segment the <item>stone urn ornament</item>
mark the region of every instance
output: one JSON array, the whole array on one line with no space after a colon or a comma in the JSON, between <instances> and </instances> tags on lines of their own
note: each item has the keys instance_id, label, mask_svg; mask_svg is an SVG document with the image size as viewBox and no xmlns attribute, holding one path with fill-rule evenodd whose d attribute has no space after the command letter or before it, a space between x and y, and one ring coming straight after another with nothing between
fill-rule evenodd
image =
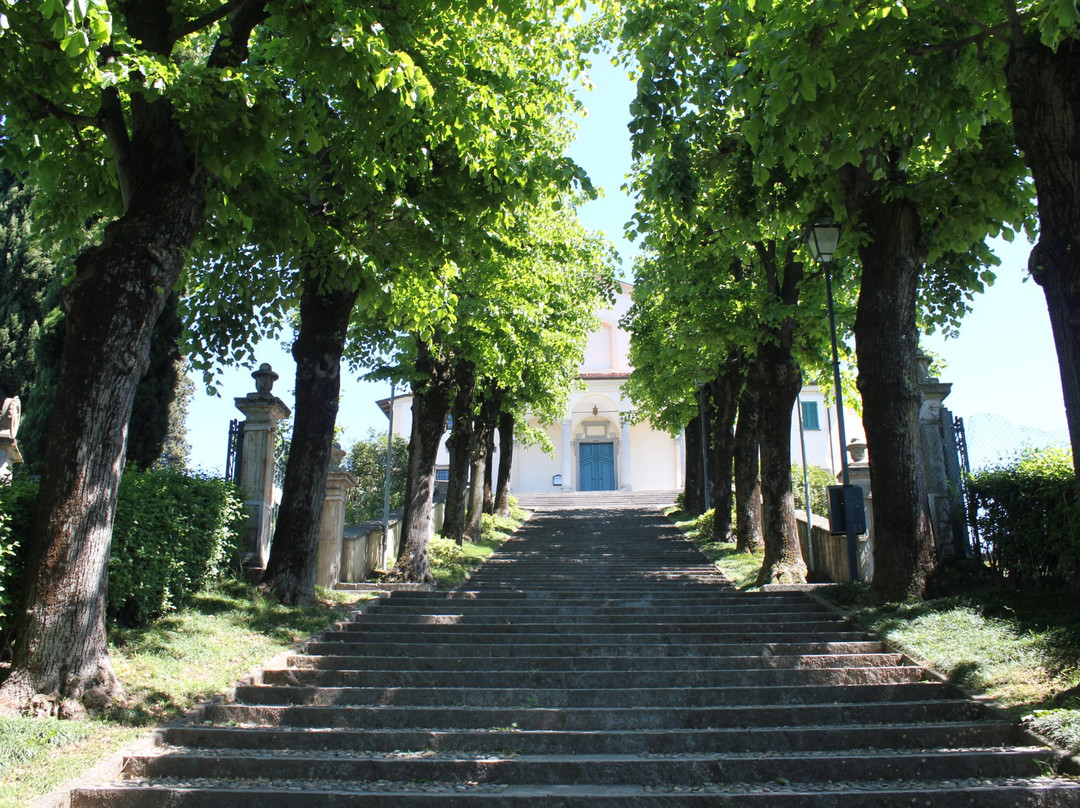
<instances>
[{"instance_id":1,"label":"stone urn ornament","mask_svg":"<svg viewBox=\"0 0 1080 808\"><path fill-rule=\"evenodd\" d=\"M846 448L850 455L853 463L863 463L866 457L867 444L863 442L857 437L853 437Z\"/></svg>"}]
</instances>

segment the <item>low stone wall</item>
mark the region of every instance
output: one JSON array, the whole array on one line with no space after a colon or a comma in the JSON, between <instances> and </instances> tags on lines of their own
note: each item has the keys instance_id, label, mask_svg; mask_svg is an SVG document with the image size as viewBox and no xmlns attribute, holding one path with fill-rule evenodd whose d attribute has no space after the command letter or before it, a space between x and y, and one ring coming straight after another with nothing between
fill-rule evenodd
<instances>
[{"instance_id":1,"label":"low stone wall","mask_svg":"<svg viewBox=\"0 0 1080 808\"><path fill-rule=\"evenodd\" d=\"M809 541L807 537L806 512L801 510L795 510L796 519L798 526L803 557L813 577L824 577L836 582L846 582L850 580L847 544L846 535L830 535L829 520L823 516L813 515ZM858 538L859 580L868 581L872 579L873 571L872 541L869 533Z\"/></svg>"},{"instance_id":2,"label":"low stone wall","mask_svg":"<svg viewBox=\"0 0 1080 808\"><path fill-rule=\"evenodd\" d=\"M399 551L401 534L400 529L401 511L391 513L387 534L384 538L382 520L375 520L345 527L341 551L341 564L338 581L348 583L364 582L375 569L388 569L394 565ZM433 528L436 533L442 528L444 504L436 503L433 510Z\"/></svg>"}]
</instances>

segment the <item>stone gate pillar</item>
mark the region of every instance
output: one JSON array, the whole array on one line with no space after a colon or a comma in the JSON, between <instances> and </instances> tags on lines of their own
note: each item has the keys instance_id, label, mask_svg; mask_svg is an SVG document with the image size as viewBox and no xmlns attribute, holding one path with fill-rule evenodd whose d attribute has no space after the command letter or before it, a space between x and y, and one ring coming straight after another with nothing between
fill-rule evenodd
<instances>
[{"instance_id":1,"label":"stone gate pillar","mask_svg":"<svg viewBox=\"0 0 1080 808\"><path fill-rule=\"evenodd\" d=\"M632 475L631 452L630 423L628 418L622 421L621 425L620 448L620 478L619 489L622 491L632 491L631 473Z\"/></svg>"},{"instance_id":2,"label":"stone gate pillar","mask_svg":"<svg viewBox=\"0 0 1080 808\"><path fill-rule=\"evenodd\" d=\"M562 491L573 491L573 453L572 430L572 422L570 418L562 420L561 462L562 466Z\"/></svg>"},{"instance_id":3,"label":"stone gate pillar","mask_svg":"<svg viewBox=\"0 0 1080 808\"><path fill-rule=\"evenodd\" d=\"M245 494L248 517L245 529L246 539L245 546L249 564L264 569L269 556L271 536L271 518L273 506L274 454L278 422L290 416L291 410L271 392L273 384L279 377L268 363L263 363L252 375L256 383L256 391L234 399L235 405L245 417L240 474L240 484Z\"/></svg>"},{"instance_id":4,"label":"stone gate pillar","mask_svg":"<svg viewBox=\"0 0 1080 808\"><path fill-rule=\"evenodd\" d=\"M347 470L341 468L340 464L346 453L336 441L332 449L326 484L325 497L319 528L316 584L331 588L340 580L345 521L345 502L349 488L356 487L357 481Z\"/></svg>"},{"instance_id":5,"label":"stone gate pillar","mask_svg":"<svg viewBox=\"0 0 1080 808\"><path fill-rule=\"evenodd\" d=\"M941 414L943 400L950 394L952 385L929 375L930 357L919 352L920 372L919 386L923 395L923 400L918 416L919 447L935 544L940 557L949 558L957 556L957 551L952 530L952 501L945 461Z\"/></svg>"}]
</instances>

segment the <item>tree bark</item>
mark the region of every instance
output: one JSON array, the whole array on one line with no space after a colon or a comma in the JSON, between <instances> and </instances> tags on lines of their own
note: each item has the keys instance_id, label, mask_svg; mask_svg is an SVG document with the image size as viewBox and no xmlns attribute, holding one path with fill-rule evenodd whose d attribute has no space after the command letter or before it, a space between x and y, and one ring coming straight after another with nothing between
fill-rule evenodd
<instances>
[{"instance_id":1,"label":"tree bark","mask_svg":"<svg viewBox=\"0 0 1080 808\"><path fill-rule=\"evenodd\" d=\"M756 367L748 375L738 406L738 417L735 435L734 464L736 525L736 551L749 553L759 551L764 547L761 480L759 469L759 416L760 398L757 388Z\"/></svg>"},{"instance_id":2,"label":"tree bark","mask_svg":"<svg viewBox=\"0 0 1080 808\"><path fill-rule=\"evenodd\" d=\"M759 414L762 508L762 526L765 554L757 584L805 583L807 568L802 556L794 509L790 469L790 444L792 408L801 388L801 371L792 357L790 335L778 340L765 342L759 348L756 379L761 405Z\"/></svg>"},{"instance_id":3,"label":"tree bark","mask_svg":"<svg viewBox=\"0 0 1080 808\"><path fill-rule=\"evenodd\" d=\"M451 413L452 419L452 431L447 443L449 463L447 491L441 536L462 544L464 535L470 465L470 451L473 434L473 411L475 388L475 373L471 363L460 363L457 374L457 391Z\"/></svg>"},{"instance_id":4,"label":"tree bark","mask_svg":"<svg viewBox=\"0 0 1080 808\"><path fill-rule=\"evenodd\" d=\"M499 459L495 498L495 505L496 513L503 516L510 516L509 489L513 458L515 419L513 413L503 412L499 416Z\"/></svg>"},{"instance_id":5,"label":"tree bark","mask_svg":"<svg viewBox=\"0 0 1080 808\"><path fill-rule=\"evenodd\" d=\"M12 668L0 691L0 704L21 707L36 693L60 693L60 714L81 714L78 702L88 691L98 691L95 702L122 693L107 653L104 616L107 569L117 494L135 388L147 366L151 333L181 272L186 254L205 216L205 174L190 150L169 98L132 95L128 117L102 109L122 191L124 213L106 228L103 241L77 258L75 279L66 290L67 328L36 513L27 551L23 611L16 624ZM262 1L240 3L230 18L228 41L218 40L207 61L214 68L240 64L247 58L249 34L266 16ZM159 3L125 6L126 30L145 47L167 58L172 50L171 17Z\"/></svg>"},{"instance_id":6,"label":"tree bark","mask_svg":"<svg viewBox=\"0 0 1080 808\"><path fill-rule=\"evenodd\" d=\"M0 691L0 701L19 706L36 694L58 692L67 699L60 712L78 714L77 700L92 688L112 697L122 692L107 654L105 631L105 593L115 507L135 389L147 366L151 332L183 267L184 255L204 218L204 184L192 178L190 159L168 101L141 102L131 148L140 157L133 197L124 215L106 228L104 241L78 257L75 280L64 292L67 303L66 332L35 520L29 543L22 614L16 624L12 671Z\"/></svg>"},{"instance_id":7,"label":"tree bark","mask_svg":"<svg viewBox=\"0 0 1080 808\"><path fill-rule=\"evenodd\" d=\"M355 283L331 288L327 282L305 267L300 304L300 327L291 351L296 364L294 424L279 513L266 570L262 581L284 605L306 605L314 601L319 531L340 392L340 365L350 319L359 291Z\"/></svg>"},{"instance_id":8,"label":"tree bark","mask_svg":"<svg viewBox=\"0 0 1080 808\"><path fill-rule=\"evenodd\" d=\"M702 422L700 416L692 419L688 422L684 430L685 460L684 487L684 513L691 517L696 517L705 512L704 495L704 473L702 463Z\"/></svg>"},{"instance_id":9,"label":"tree bark","mask_svg":"<svg viewBox=\"0 0 1080 808\"><path fill-rule=\"evenodd\" d=\"M734 440L734 430L738 401L744 381L741 359L733 357L722 365L718 376L706 385L706 414L708 418L708 466L711 503L714 510L713 540L723 542L729 541L732 527Z\"/></svg>"},{"instance_id":10,"label":"tree bark","mask_svg":"<svg viewBox=\"0 0 1080 808\"><path fill-rule=\"evenodd\" d=\"M465 535L471 542L480 542L482 535L482 517L484 513L484 490L485 470L490 461L488 450L492 427L498 416L498 396L489 392L482 397L480 409L475 418L473 448L471 456L470 490Z\"/></svg>"},{"instance_id":11,"label":"tree bark","mask_svg":"<svg viewBox=\"0 0 1080 808\"><path fill-rule=\"evenodd\" d=\"M397 577L406 582L433 583L428 552L429 537L432 533L432 511L437 453L452 402L454 386L451 361L435 352L429 344L417 339L416 373L420 380L412 384L413 416L401 544L395 570Z\"/></svg>"},{"instance_id":12,"label":"tree bark","mask_svg":"<svg viewBox=\"0 0 1080 808\"><path fill-rule=\"evenodd\" d=\"M880 185L871 179L865 168L849 166L840 173L847 209L869 239L858 247L863 271L855 325L858 374L857 384L863 400L863 417L868 447L875 524L873 597L879 601L902 601L911 596L922 597L936 562L918 450L917 417L922 398L917 375L918 328L916 323L918 280L926 256L916 204L895 195L885 199Z\"/></svg>"},{"instance_id":13,"label":"tree bark","mask_svg":"<svg viewBox=\"0 0 1080 808\"><path fill-rule=\"evenodd\" d=\"M1023 152L1036 188L1040 227L1039 240L1029 258L1029 272L1043 290L1054 335L1078 490L1080 494L1080 37L1064 41L1055 53L1033 37L1030 41L1012 49L1005 69L1011 103L1016 142Z\"/></svg>"}]
</instances>

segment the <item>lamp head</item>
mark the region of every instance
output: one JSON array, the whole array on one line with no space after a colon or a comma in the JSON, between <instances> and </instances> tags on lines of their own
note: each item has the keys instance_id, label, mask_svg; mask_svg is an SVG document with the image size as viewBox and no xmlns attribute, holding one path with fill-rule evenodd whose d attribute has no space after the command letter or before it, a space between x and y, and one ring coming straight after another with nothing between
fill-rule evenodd
<instances>
[{"instance_id":1,"label":"lamp head","mask_svg":"<svg viewBox=\"0 0 1080 808\"><path fill-rule=\"evenodd\" d=\"M843 227L828 217L819 217L807 228L804 238L815 260L825 263L831 262L837 246Z\"/></svg>"}]
</instances>

